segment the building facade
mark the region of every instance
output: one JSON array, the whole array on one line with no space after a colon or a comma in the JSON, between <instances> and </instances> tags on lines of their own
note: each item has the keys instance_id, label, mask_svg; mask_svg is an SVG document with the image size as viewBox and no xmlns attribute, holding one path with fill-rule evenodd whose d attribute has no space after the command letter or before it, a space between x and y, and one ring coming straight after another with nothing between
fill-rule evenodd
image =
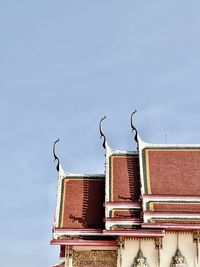
<instances>
[{"instance_id":1,"label":"building facade","mask_svg":"<svg viewBox=\"0 0 200 267\"><path fill-rule=\"evenodd\" d=\"M73 174L64 171L55 152L55 145L58 140L54 143L54 155L57 162L58 179L57 194L57 199L51 244L60 246L60 263L54 266L61 267L171 267L194 267L200 266L199 254L200 232L200 145L186 145L152 144L144 142L140 137L131 120L131 126L135 134L134 138L137 143L137 151L125 151L110 149L101 127L102 119L100 123L100 132L103 139L103 146L105 150L105 174Z\"/></svg>"}]
</instances>

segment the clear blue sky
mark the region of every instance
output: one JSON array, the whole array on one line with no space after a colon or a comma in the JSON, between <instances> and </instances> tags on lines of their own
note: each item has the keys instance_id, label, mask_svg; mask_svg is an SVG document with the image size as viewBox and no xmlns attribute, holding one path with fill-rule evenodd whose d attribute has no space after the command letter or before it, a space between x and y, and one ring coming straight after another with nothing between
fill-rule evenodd
<instances>
[{"instance_id":1,"label":"clear blue sky","mask_svg":"<svg viewBox=\"0 0 200 267\"><path fill-rule=\"evenodd\" d=\"M0 186L1 190L0 199L1 221L0 265L6 267L49 267L58 262L57 249L49 245L56 197L56 187L57 175L52 155L52 143L59 136L61 140L58 149L65 171L87 173L100 173L104 171L104 152L99 139L98 122L103 115L107 115L104 127L110 146L119 149L134 149L135 145L130 130L130 114L137 107L136 123L141 137L146 141L154 143L163 143L167 133L169 143L200 143L200 52L200 2L191 0L155 1L90 0L66 1L36 0L32 1L18 0L0 0L0 117L1 125L0 152L1 171Z\"/></svg>"}]
</instances>

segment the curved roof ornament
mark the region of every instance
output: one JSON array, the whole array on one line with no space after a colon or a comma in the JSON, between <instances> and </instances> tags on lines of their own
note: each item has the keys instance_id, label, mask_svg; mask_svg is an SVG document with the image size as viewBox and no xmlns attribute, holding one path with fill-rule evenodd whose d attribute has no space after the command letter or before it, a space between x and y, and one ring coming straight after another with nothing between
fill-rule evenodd
<instances>
[{"instance_id":1,"label":"curved roof ornament","mask_svg":"<svg viewBox=\"0 0 200 267\"><path fill-rule=\"evenodd\" d=\"M60 141L59 137L54 143L53 146L53 151L54 159L54 163L57 159L57 164L56 169L59 173L60 161L60 160L56 154L55 147L56 147L56 143Z\"/></svg>"},{"instance_id":2,"label":"curved roof ornament","mask_svg":"<svg viewBox=\"0 0 200 267\"><path fill-rule=\"evenodd\" d=\"M132 112L131 117L131 124L132 132L135 131L134 141L135 140L137 144L137 151L138 149L138 132L136 128L133 123L133 115L138 111L136 110Z\"/></svg>"},{"instance_id":3,"label":"curved roof ornament","mask_svg":"<svg viewBox=\"0 0 200 267\"><path fill-rule=\"evenodd\" d=\"M99 125L100 138L104 137L103 138L103 144L102 144L104 148L105 150L106 148L106 137L104 133L103 134L102 125L102 121L106 119L106 116L105 116L100 120Z\"/></svg>"}]
</instances>

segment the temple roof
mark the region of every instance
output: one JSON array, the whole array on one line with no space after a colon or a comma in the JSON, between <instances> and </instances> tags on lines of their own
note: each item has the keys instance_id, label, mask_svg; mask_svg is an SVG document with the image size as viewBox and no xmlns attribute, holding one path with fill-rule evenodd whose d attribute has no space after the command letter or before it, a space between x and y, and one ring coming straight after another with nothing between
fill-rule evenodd
<instances>
[{"instance_id":1,"label":"temple roof","mask_svg":"<svg viewBox=\"0 0 200 267\"><path fill-rule=\"evenodd\" d=\"M140 196L140 191L139 168L139 158L138 154L134 153L129 153L129 154L125 152L124 154L120 153L114 153L110 156L109 160L110 182L110 201L131 201L138 200Z\"/></svg>"},{"instance_id":2,"label":"temple roof","mask_svg":"<svg viewBox=\"0 0 200 267\"><path fill-rule=\"evenodd\" d=\"M53 244L71 244L72 240L68 240L69 236L86 238L87 242L82 240L81 242L85 242L90 244L97 245L101 242L113 244L113 240L108 238L112 236L122 235L123 231L125 236L141 236L164 235L163 229L183 230L194 229L200 229L200 145L160 144L152 144L144 142L139 136L135 127L132 124L132 128L135 132L135 140L137 143L137 151L123 151L110 148L100 125L100 132L103 139L103 146L105 150L105 174L74 174L66 172L62 169L59 158L55 155L55 143L54 146L54 156L57 161L58 179L57 201L53 234ZM74 244L81 243L75 240Z\"/></svg>"},{"instance_id":3,"label":"temple roof","mask_svg":"<svg viewBox=\"0 0 200 267\"><path fill-rule=\"evenodd\" d=\"M140 147L140 167L142 171L140 172L141 176L142 184L142 194L170 195L198 195L200 191L200 145L163 145L147 144Z\"/></svg>"},{"instance_id":4,"label":"temple roof","mask_svg":"<svg viewBox=\"0 0 200 267\"><path fill-rule=\"evenodd\" d=\"M139 137L140 172L141 186L141 190L143 202L143 217L145 223L166 224L172 224L176 225L185 224L200 224L200 198L199 194L200 190L200 145L174 144L151 144L143 142Z\"/></svg>"},{"instance_id":5,"label":"temple roof","mask_svg":"<svg viewBox=\"0 0 200 267\"><path fill-rule=\"evenodd\" d=\"M84 175L79 175L73 176L69 175L62 178L60 182L60 188L58 193L58 197L59 201L57 208L58 210L56 228L77 229L82 229L86 228L93 229L102 229L104 226L103 222L104 214L104 208L103 206L105 194L105 179L103 175L90 176Z\"/></svg>"}]
</instances>

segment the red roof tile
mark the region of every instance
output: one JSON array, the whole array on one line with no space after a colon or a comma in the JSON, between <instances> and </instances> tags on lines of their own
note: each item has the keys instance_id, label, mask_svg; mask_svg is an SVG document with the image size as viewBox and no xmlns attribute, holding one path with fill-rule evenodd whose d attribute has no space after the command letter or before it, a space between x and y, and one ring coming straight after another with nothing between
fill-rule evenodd
<instances>
[{"instance_id":1,"label":"red roof tile","mask_svg":"<svg viewBox=\"0 0 200 267\"><path fill-rule=\"evenodd\" d=\"M148 206L150 206L149 210L152 211L164 211L168 212L172 211L173 212L175 211L180 212L178 211L183 212L196 213L200 213L200 203L171 203L162 202L158 203L152 203Z\"/></svg>"},{"instance_id":2,"label":"red roof tile","mask_svg":"<svg viewBox=\"0 0 200 267\"><path fill-rule=\"evenodd\" d=\"M59 227L64 228L76 229L87 228L103 229L104 209L103 205L104 201L105 193L105 180L98 178L85 178L81 177L71 178L68 177L63 180L62 187L61 207L60 212L60 222Z\"/></svg>"},{"instance_id":3,"label":"red roof tile","mask_svg":"<svg viewBox=\"0 0 200 267\"><path fill-rule=\"evenodd\" d=\"M140 190L139 169L139 159L138 155L112 155L110 158L110 175L111 177L110 182L111 192L111 197L110 201L132 201L139 198L140 194Z\"/></svg>"},{"instance_id":4,"label":"red roof tile","mask_svg":"<svg viewBox=\"0 0 200 267\"><path fill-rule=\"evenodd\" d=\"M188 195L199 195L200 189L200 149L172 148L146 148L144 151L144 157L143 161L145 174L144 172L145 193L150 194L157 194Z\"/></svg>"}]
</instances>

